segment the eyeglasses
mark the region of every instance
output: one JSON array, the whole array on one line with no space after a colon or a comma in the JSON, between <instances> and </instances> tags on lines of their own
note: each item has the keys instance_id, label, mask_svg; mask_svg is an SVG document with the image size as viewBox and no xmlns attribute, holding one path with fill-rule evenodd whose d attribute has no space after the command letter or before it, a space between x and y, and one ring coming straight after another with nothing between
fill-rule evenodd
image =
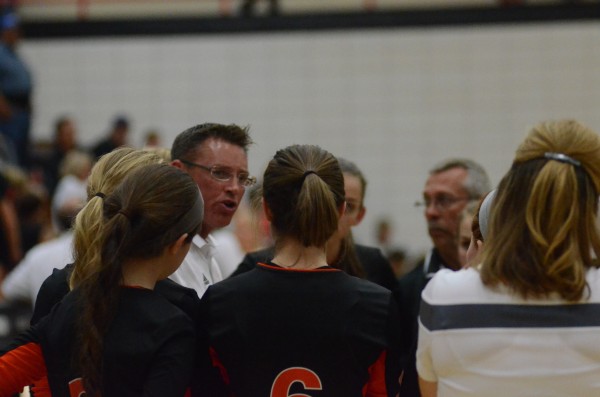
<instances>
[{"instance_id":1,"label":"eyeglasses","mask_svg":"<svg viewBox=\"0 0 600 397\"><path fill-rule=\"evenodd\" d=\"M433 198L426 198L422 201L417 201L414 205L419 208L422 207L426 209L431 205L433 205L435 209L442 212L447 210L455 204L462 201L468 201L470 198L466 197L459 198L446 195L441 195Z\"/></svg>"},{"instance_id":2,"label":"eyeglasses","mask_svg":"<svg viewBox=\"0 0 600 397\"><path fill-rule=\"evenodd\" d=\"M182 163L192 167L196 167L205 171L209 171L212 178L218 181L222 182L226 182L231 181L234 177L234 172L229 168L217 165L210 166L206 166L185 160L181 159L180 160ZM256 178L250 175L246 172L242 172L237 175L237 180L239 184L245 187L251 186L256 183Z\"/></svg>"}]
</instances>

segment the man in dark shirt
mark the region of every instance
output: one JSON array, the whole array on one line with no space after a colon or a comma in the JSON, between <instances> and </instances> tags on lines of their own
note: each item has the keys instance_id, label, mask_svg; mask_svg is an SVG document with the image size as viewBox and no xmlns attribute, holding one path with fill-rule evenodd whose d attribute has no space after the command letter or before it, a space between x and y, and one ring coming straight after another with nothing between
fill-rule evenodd
<instances>
[{"instance_id":1,"label":"man in dark shirt","mask_svg":"<svg viewBox=\"0 0 600 397\"><path fill-rule=\"evenodd\" d=\"M438 164L431 170L423 191L423 201L416 204L423 207L430 237L433 243L425 258L409 273L400 280L400 303L403 316L403 339L405 351L408 356L400 395L412 397L420 395L415 364L415 358L418 334L418 317L422 291L427 283L436 272L442 268L457 270L462 267L458 255L458 230L460 214L469 201L481 199L490 189L490 184L485 170L476 162L466 159L448 159Z\"/></svg>"},{"instance_id":2,"label":"man in dark shirt","mask_svg":"<svg viewBox=\"0 0 600 397\"><path fill-rule=\"evenodd\" d=\"M99 142L93 147L92 152L96 159L106 154L119 147L127 145L127 137L129 129L129 120L123 116L117 116L114 120L110 131L107 137Z\"/></svg>"}]
</instances>

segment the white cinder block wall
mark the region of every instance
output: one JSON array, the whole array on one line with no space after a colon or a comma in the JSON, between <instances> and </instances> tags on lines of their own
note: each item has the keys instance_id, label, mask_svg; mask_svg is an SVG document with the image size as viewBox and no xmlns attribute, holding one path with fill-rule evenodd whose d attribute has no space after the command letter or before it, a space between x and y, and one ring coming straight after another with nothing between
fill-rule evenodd
<instances>
[{"instance_id":1,"label":"white cinder block wall","mask_svg":"<svg viewBox=\"0 0 600 397\"><path fill-rule=\"evenodd\" d=\"M531 126L541 120L574 117L600 132L600 31L595 22L452 28L368 30L358 31L100 39L25 41L21 49L36 76L34 137L49 138L53 120L61 113L71 114L78 122L81 142L89 146L105 132L114 114L127 113L134 122L130 142L139 147L144 131L153 127L162 131L164 144L169 146L177 133L192 125L208 121L250 124L256 144L250 151L250 170L258 175L278 148L295 143L319 144L334 153L356 161L369 179L366 220L356 231L356 240L373 244L375 222L382 217L391 217L395 228L394 240L415 254L430 246L421 212L412 205L418 199L429 168L444 157L469 156L485 165L495 185L509 166L517 145Z\"/></svg>"}]
</instances>

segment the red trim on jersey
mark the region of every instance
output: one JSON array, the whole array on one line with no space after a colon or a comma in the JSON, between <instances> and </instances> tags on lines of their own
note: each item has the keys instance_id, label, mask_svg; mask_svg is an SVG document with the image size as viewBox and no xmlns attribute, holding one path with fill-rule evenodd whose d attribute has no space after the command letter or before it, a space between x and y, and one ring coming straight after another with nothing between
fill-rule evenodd
<instances>
[{"instance_id":1,"label":"red trim on jersey","mask_svg":"<svg viewBox=\"0 0 600 397\"><path fill-rule=\"evenodd\" d=\"M295 272L302 272L306 273L319 272L339 272L342 270L329 267L324 267L312 269L298 269L288 268L277 266L273 266L265 263L259 262L258 265L259 266L272 270L284 271Z\"/></svg>"},{"instance_id":2,"label":"red trim on jersey","mask_svg":"<svg viewBox=\"0 0 600 397\"><path fill-rule=\"evenodd\" d=\"M385 365L386 357L386 351L384 350L378 358L369 368L369 379L363 388L362 393L364 397L386 397L388 396L386 384L386 369Z\"/></svg>"},{"instance_id":3,"label":"red trim on jersey","mask_svg":"<svg viewBox=\"0 0 600 397\"><path fill-rule=\"evenodd\" d=\"M45 375L44 377L37 381L32 385L30 386L31 390L36 397L51 397L51 393L48 381L48 379Z\"/></svg>"},{"instance_id":4,"label":"red trim on jersey","mask_svg":"<svg viewBox=\"0 0 600 397\"><path fill-rule=\"evenodd\" d=\"M22 391L24 387L46 376L47 372L43 356L40 345L33 343L28 343L10 351L0 358L0 397L11 396Z\"/></svg>"},{"instance_id":5,"label":"red trim on jersey","mask_svg":"<svg viewBox=\"0 0 600 397\"><path fill-rule=\"evenodd\" d=\"M220 360L216 351L213 347L210 347L209 350L210 355L213 366L219 369L222 378L225 384L229 386L230 382L229 376L226 369Z\"/></svg>"}]
</instances>

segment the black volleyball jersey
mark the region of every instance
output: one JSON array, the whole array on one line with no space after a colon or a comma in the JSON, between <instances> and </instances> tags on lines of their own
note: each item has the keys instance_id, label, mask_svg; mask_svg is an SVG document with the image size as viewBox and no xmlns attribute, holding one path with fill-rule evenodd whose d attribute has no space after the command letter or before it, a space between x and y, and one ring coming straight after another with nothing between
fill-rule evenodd
<instances>
[{"instance_id":1,"label":"black volleyball jersey","mask_svg":"<svg viewBox=\"0 0 600 397\"><path fill-rule=\"evenodd\" d=\"M183 397L190 384L196 344L196 335L193 323L189 317L153 290L126 287L121 290L118 308L110 328L104 340L102 390L102 396L137 397L145 396L167 397ZM80 375L72 366L72 356L77 353L73 348L76 339L75 320L79 312L77 290L69 294L45 317L36 325L16 340L8 353L0 358L0 396L15 384L22 383L23 379L36 380L47 373L52 397L79 396L83 390Z\"/></svg>"},{"instance_id":2,"label":"black volleyball jersey","mask_svg":"<svg viewBox=\"0 0 600 397\"><path fill-rule=\"evenodd\" d=\"M68 280L75 264L69 264L61 269L54 269L51 275L47 277L41 286L34 306L34 311L31 320L31 325L34 325L50 312L54 306L58 303L69 293L70 289ZM187 314L190 318L195 319L197 314L199 298L195 290L182 286L167 278L157 282L155 286L154 291L166 298L167 300Z\"/></svg>"},{"instance_id":3,"label":"black volleyball jersey","mask_svg":"<svg viewBox=\"0 0 600 397\"><path fill-rule=\"evenodd\" d=\"M339 270L329 267L306 271L285 269L271 263L260 264L254 270L211 286L201 300L201 317L206 328L206 344L212 356L214 365L220 368L222 377L234 397L285 397L295 395L322 397L396 396L401 368L399 322L397 307L390 291L370 282L350 276ZM220 394L215 391L207 391L207 396Z\"/></svg>"}]
</instances>

